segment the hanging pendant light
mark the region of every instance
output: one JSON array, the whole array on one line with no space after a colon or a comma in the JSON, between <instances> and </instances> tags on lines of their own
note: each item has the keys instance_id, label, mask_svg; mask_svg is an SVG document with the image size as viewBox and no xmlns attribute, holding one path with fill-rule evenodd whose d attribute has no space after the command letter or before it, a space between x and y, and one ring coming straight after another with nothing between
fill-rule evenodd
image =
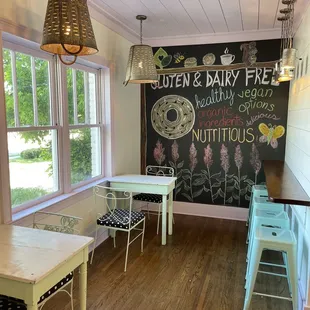
<instances>
[{"instance_id":1,"label":"hanging pendant light","mask_svg":"<svg viewBox=\"0 0 310 310\"><path fill-rule=\"evenodd\" d=\"M142 22L148 18L143 15L139 15L135 18L140 21L140 45L133 45L130 49L128 62L127 67L126 78L124 84L125 86L129 83L141 84L146 83L153 83L158 82L158 78L153 52L151 46L142 44Z\"/></svg>"},{"instance_id":2,"label":"hanging pendant light","mask_svg":"<svg viewBox=\"0 0 310 310\"><path fill-rule=\"evenodd\" d=\"M293 47L293 37L294 15L294 5L297 0L282 0L283 5L284 4L288 6L285 8L280 10L280 14L284 14L277 19L282 22L281 41L281 57L282 61L281 68L284 69L294 69L296 65L296 55L297 51Z\"/></svg>"},{"instance_id":3,"label":"hanging pendant light","mask_svg":"<svg viewBox=\"0 0 310 310\"><path fill-rule=\"evenodd\" d=\"M277 19L282 23L281 36L280 57L280 61L276 64L275 69L275 73L273 79L275 83L280 82L284 82L289 81L293 79L295 74L296 58L296 49L292 48L293 42L293 32L294 10L294 4L297 0L282 0L283 5L284 3L287 7L280 10L281 16Z\"/></svg>"},{"instance_id":4,"label":"hanging pendant light","mask_svg":"<svg viewBox=\"0 0 310 310\"><path fill-rule=\"evenodd\" d=\"M293 40L293 34L294 12L294 4L296 0L283 0L282 2L287 5L287 8L279 10L281 14L283 14L288 17L285 22L285 28L284 26L285 36L285 43L283 47L282 60L282 67L288 69L289 69L295 68L296 58L296 49L292 48Z\"/></svg>"},{"instance_id":5,"label":"hanging pendant light","mask_svg":"<svg viewBox=\"0 0 310 310\"><path fill-rule=\"evenodd\" d=\"M92 55L98 52L87 4L87 0L48 0L48 3L43 31L43 35L41 49L50 53L57 54L62 62L67 65L74 64L78 56ZM72 56L74 57L73 61L67 62L63 60L62 56Z\"/></svg>"}]
</instances>

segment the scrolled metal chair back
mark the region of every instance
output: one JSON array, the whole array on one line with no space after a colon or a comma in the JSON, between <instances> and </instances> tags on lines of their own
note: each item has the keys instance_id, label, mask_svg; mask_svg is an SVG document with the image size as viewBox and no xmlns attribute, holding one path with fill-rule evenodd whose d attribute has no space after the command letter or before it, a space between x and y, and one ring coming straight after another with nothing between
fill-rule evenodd
<instances>
[{"instance_id":1,"label":"scrolled metal chair back","mask_svg":"<svg viewBox=\"0 0 310 310\"><path fill-rule=\"evenodd\" d=\"M173 177L175 173L174 168L171 167L159 166L148 165L146 168L146 175L160 176Z\"/></svg>"},{"instance_id":2,"label":"scrolled metal chair back","mask_svg":"<svg viewBox=\"0 0 310 310\"><path fill-rule=\"evenodd\" d=\"M132 193L124 189L118 188L113 188L105 186L100 186L98 185L94 187L95 204L97 204L97 197L101 197L104 203L100 206L104 208L104 213L109 214L107 220L112 219L125 225L130 224L131 222L132 200ZM124 217L120 216L116 209L122 209L120 205L129 207L129 216ZM99 213L99 216L103 216L103 213Z\"/></svg>"},{"instance_id":3,"label":"scrolled metal chair back","mask_svg":"<svg viewBox=\"0 0 310 310\"><path fill-rule=\"evenodd\" d=\"M83 222L82 218L77 217L63 214L48 212L39 211L34 213L33 218L33 228L63 233L80 235L82 230L82 222ZM42 219L38 219L39 216Z\"/></svg>"}]
</instances>

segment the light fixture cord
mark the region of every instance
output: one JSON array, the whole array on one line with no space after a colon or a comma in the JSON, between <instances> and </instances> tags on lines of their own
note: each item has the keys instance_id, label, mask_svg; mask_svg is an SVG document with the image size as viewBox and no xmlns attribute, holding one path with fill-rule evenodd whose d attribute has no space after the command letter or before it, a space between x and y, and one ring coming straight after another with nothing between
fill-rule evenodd
<instances>
[{"instance_id":1,"label":"light fixture cord","mask_svg":"<svg viewBox=\"0 0 310 310\"><path fill-rule=\"evenodd\" d=\"M284 39L284 21L280 22L282 23L281 30L281 37L280 52L280 58L282 58L282 52L284 45L284 41L283 43Z\"/></svg>"},{"instance_id":2,"label":"light fixture cord","mask_svg":"<svg viewBox=\"0 0 310 310\"><path fill-rule=\"evenodd\" d=\"M143 22L141 18L140 23L140 43L142 46L142 22Z\"/></svg>"},{"instance_id":3,"label":"light fixture cord","mask_svg":"<svg viewBox=\"0 0 310 310\"><path fill-rule=\"evenodd\" d=\"M290 33L290 46L288 47L292 48L293 38L294 17L294 3L292 3L291 6L292 11L291 14L291 18Z\"/></svg>"}]
</instances>

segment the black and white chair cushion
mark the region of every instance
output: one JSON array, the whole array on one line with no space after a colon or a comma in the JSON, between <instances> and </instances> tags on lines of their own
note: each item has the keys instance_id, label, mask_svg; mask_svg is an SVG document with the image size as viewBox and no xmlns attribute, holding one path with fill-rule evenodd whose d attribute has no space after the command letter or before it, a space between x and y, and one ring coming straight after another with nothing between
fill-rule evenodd
<instances>
[{"instance_id":1,"label":"black and white chair cushion","mask_svg":"<svg viewBox=\"0 0 310 310\"><path fill-rule=\"evenodd\" d=\"M97 224L99 225L113 227L118 228L129 229L129 219L130 211L125 209L115 209L113 212L109 212L97 220ZM131 211L131 226L133 226L139 222L145 217L143 213L141 212Z\"/></svg>"},{"instance_id":2,"label":"black and white chair cushion","mask_svg":"<svg viewBox=\"0 0 310 310\"><path fill-rule=\"evenodd\" d=\"M134 198L132 199L146 202L157 203L162 203L162 196L157 194L148 194L140 193L142 194L138 194L132 197Z\"/></svg>"},{"instance_id":3,"label":"black and white chair cushion","mask_svg":"<svg viewBox=\"0 0 310 310\"><path fill-rule=\"evenodd\" d=\"M27 310L26 305L23 300L18 299L2 295L0 295L0 310ZM52 295L57 291L67 284L67 283L71 281L73 277L73 272L69 274L64 278L43 295L40 298L38 304L39 304Z\"/></svg>"},{"instance_id":4,"label":"black and white chair cushion","mask_svg":"<svg viewBox=\"0 0 310 310\"><path fill-rule=\"evenodd\" d=\"M27 310L25 303L24 304L23 300L18 299L9 297L8 296L0 295L0 309L3 310Z\"/></svg>"}]
</instances>

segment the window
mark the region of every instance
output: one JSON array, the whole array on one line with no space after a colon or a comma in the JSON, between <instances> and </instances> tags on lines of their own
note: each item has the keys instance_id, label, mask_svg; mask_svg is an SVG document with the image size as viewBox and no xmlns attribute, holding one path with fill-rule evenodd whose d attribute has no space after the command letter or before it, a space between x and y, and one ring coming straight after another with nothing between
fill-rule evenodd
<instances>
[{"instance_id":1,"label":"window","mask_svg":"<svg viewBox=\"0 0 310 310\"><path fill-rule=\"evenodd\" d=\"M101 79L100 71L87 66L78 64L71 67L64 66L57 62L56 58L47 54L5 42L3 50L4 87L5 93L6 116L8 136L8 147L11 196L11 205L14 212L42 202L64 193L68 193L76 188L103 176L103 158L102 154L103 138L102 108L99 104L101 97L100 87Z\"/></svg>"},{"instance_id":2,"label":"window","mask_svg":"<svg viewBox=\"0 0 310 310\"><path fill-rule=\"evenodd\" d=\"M88 69L87 70L77 69L73 68L66 68L67 84L68 110L70 144L71 184L74 185L82 181L88 180L101 174L101 159L100 116L99 106L97 103L97 96L96 92L97 86L96 74Z\"/></svg>"}]
</instances>

